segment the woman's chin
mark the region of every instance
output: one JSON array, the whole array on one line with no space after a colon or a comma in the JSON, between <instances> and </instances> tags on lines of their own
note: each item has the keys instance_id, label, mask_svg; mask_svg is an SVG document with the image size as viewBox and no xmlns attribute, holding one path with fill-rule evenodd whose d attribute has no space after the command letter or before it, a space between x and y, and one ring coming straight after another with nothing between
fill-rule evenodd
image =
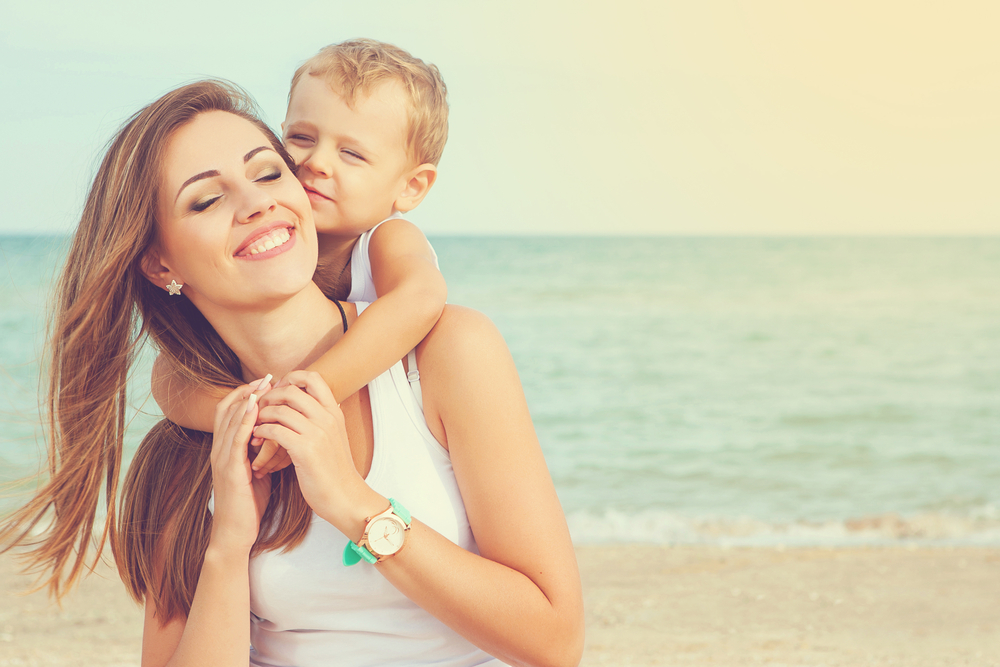
<instances>
[{"instance_id":1,"label":"woman's chin","mask_svg":"<svg viewBox=\"0 0 1000 667\"><path fill-rule=\"evenodd\" d=\"M239 276L234 276L236 285L229 285L245 295L256 296L257 300L266 301L289 299L306 289L311 283L317 260L317 250L315 244L299 243L288 251L278 253L278 248L240 262ZM294 243L294 238L289 244Z\"/></svg>"},{"instance_id":2,"label":"woman's chin","mask_svg":"<svg viewBox=\"0 0 1000 667\"><path fill-rule=\"evenodd\" d=\"M284 275L262 284L255 285L247 284L247 295L253 297L249 301L248 305L280 304L293 299L304 292L312 282L312 276L303 274L296 276Z\"/></svg>"},{"instance_id":3,"label":"woman's chin","mask_svg":"<svg viewBox=\"0 0 1000 667\"><path fill-rule=\"evenodd\" d=\"M254 312L274 310L308 292L312 282L312 275L303 270L292 272L284 272L271 276L252 276L235 284L225 286L218 284L207 290L191 290L188 295L193 304L209 321L213 321L215 313L232 312Z\"/></svg>"}]
</instances>

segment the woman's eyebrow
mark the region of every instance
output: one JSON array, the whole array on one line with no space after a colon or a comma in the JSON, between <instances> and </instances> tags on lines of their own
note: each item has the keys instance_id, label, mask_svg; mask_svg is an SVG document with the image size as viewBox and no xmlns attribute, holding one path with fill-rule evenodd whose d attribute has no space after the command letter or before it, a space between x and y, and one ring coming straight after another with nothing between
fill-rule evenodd
<instances>
[{"instance_id":1,"label":"woman's eyebrow","mask_svg":"<svg viewBox=\"0 0 1000 667\"><path fill-rule=\"evenodd\" d=\"M220 172L216 170L209 170L195 175L185 181L179 189L175 198L175 203L184 189L189 185L197 181L207 178L219 176Z\"/></svg>"},{"instance_id":2,"label":"woman's eyebrow","mask_svg":"<svg viewBox=\"0 0 1000 667\"><path fill-rule=\"evenodd\" d=\"M195 175L185 181L179 189L174 201L176 202L181 192L189 185L200 180L207 178L219 176L220 172L217 170L209 170ZM274 151L273 147L269 146L260 146L248 152L242 160L246 163L261 151L268 150Z\"/></svg>"},{"instance_id":3,"label":"woman's eyebrow","mask_svg":"<svg viewBox=\"0 0 1000 667\"><path fill-rule=\"evenodd\" d=\"M274 151L273 147L269 146L261 146L252 150L245 155L243 159L245 164L257 154L262 151L266 150L270 150Z\"/></svg>"}]
</instances>

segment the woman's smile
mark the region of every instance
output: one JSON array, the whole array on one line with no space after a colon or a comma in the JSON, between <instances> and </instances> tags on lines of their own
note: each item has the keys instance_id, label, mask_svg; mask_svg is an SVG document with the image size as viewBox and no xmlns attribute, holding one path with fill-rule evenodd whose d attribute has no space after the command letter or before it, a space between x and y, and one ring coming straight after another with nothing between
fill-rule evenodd
<instances>
[{"instance_id":1,"label":"woman's smile","mask_svg":"<svg viewBox=\"0 0 1000 667\"><path fill-rule=\"evenodd\" d=\"M266 259L282 253L292 248L295 243L294 227L289 223L285 222L276 222L257 231L243 243L234 255L237 259L257 260Z\"/></svg>"}]
</instances>

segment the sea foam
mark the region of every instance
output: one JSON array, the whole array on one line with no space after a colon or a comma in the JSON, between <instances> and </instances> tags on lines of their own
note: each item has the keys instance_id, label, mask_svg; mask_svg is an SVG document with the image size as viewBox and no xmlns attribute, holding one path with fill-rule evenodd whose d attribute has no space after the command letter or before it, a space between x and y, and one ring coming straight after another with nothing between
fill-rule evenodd
<instances>
[{"instance_id":1,"label":"sea foam","mask_svg":"<svg viewBox=\"0 0 1000 667\"><path fill-rule=\"evenodd\" d=\"M633 513L611 510L601 513L571 512L567 521L575 544L634 543L673 545L759 546L843 546L912 544L919 545L1000 546L1000 510L994 506L984 506L966 514L927 512L903 516L895 513L866 516L842 520L772 523L746 517L686 517L673 512L655 509Z\"/></svg>"}]
</instances>

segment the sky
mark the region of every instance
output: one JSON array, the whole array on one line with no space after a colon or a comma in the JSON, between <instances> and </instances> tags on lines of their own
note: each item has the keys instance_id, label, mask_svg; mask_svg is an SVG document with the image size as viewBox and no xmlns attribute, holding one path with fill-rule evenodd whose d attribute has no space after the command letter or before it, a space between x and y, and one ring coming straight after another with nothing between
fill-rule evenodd
<instances>
[{"instance_id":1,"label":"sky","mask_svg":"<svg viewBox=\"0 0 1000 667\"><path fill-rule=\"evenodd\" d=\"M294 69L324 45L357 36L395 43L440 68L450 90L450 135L434 190L411 217L429 234L477 235L1000 235L1000 44L1000 4L984 1L815 0L581 1L422 2L224 2L212 0L147 3L8 0L0 10L0 186L8 204L0 233L68 233L75 223L104 145L128 115L178 85L209 76L231 79L253 93L274 128L283 119L288 83Z\"/></svg>"}]
</instances>

